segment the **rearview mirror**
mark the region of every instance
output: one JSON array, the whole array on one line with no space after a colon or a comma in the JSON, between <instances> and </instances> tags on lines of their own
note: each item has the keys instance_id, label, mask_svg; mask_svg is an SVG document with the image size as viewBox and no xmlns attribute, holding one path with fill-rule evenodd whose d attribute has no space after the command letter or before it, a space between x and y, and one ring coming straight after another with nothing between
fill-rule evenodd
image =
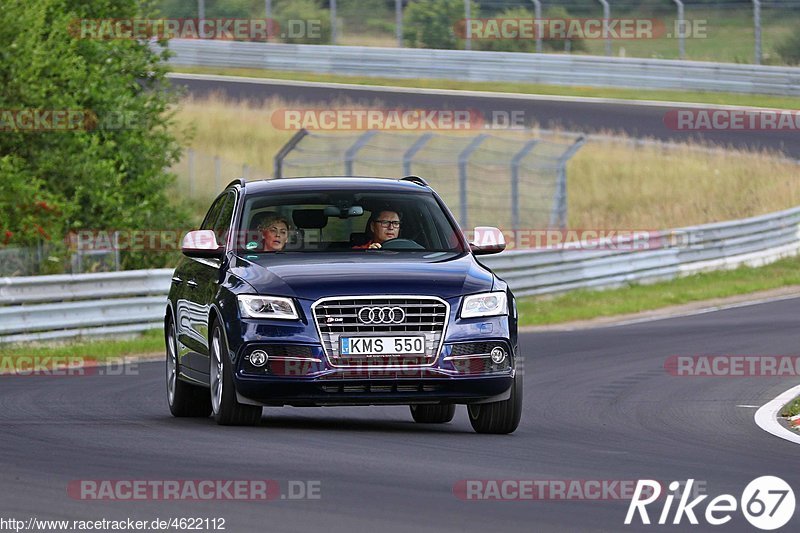
<instances>
[{"instance_id":1,"label":"rearview mirror","mask_svg":"<svg viewBox=\"0 0 800 533\"><path fill-rule=\"evenodd\" d=\"M476 227L474 230L474 239L470 244L470 248L475 255L485 255L498 253L503 251L506 247L505 237L500 229L493 227Z\"/></svg>"},{"instance_id":2,"label":"rearview mirror","mask_svg":"<svg viewBox=\"0 0 800 533\"><path fill-rule=\"evenodd\" d=\"M213 230L196 230L188 232L182 241L182 251L185 256L196 258L220 258L224 254L225 248L217 242L216 235Z\"/></svg>"}]
</instances>

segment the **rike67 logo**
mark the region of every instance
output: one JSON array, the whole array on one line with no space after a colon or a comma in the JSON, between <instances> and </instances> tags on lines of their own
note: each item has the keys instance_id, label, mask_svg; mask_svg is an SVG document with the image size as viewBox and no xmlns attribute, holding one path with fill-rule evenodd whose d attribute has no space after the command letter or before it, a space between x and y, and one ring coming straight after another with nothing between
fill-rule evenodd
<instances>
[{"instance_id":1,"label":"rike67 logo","mask_svg":"<svg viewBox=\"0 0 800 533\"><path fill-rule=\"evenodd\" d=\"M705 522L713 526L722 525L731 521L738 508L750 524L759 530L775 530L787 524L791 519L795 510L795 495L790 485L780 478L773 476L763 476L753 480L745 487L739 500L735 496L728 494L719 495L708 501L702 513L700 504L709 496L699 495L690 500L694 479L687 480L684 490L680 490L683 484L673 480L669 485L669 493L663 500L663 505L655 523L660 525L671 524L676 525L681 524L684 518L692 525L699 524L698 516L704 518ZM652 480L639 480L625 518L625 525L633 524L637 515L642 524L648 525L652 523L647 507L661 498L662 486L659 482ZM672 507L677 495L678 503L673 512Z\"/></svg>"}]
</instances>

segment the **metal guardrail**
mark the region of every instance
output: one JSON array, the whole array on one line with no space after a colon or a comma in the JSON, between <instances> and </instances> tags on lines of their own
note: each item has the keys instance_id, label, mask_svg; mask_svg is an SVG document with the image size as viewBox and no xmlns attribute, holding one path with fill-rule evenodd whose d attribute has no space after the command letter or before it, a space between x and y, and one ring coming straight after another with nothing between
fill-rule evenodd
<instances>
[{"instance_id":1,"label":"metal guardrail","mask_svg":"<svg viewBox=\"0 0 800 533\"><path fill-rule=\"evenodd\" d=\"M0 278L0 343L47 340L138 332L161 327L172 272L171 268L107 273L6 278Z\"/></svg>"},{"instance_id":2,"label":"metal guardrail","mask_svg":"<svg viewBox=\"0 0 800 533\"><path fill-rule=\"evenodd\" d=\"M620 88L688 90L800 96L800 68L673 60L604 57L575 55L453 50L401 49L370 47L284 44L211 40L173 39L168 46L175 54L169 61L175 65L215 67L234 67L396 78L438 78L469 81L507 81L576 86L596 86Z\"/></svg>"},{"instance_id":3,"label":"metal guardrail","mask_svg":"<svg viewBox=\"0 0 800 533\"><path fill-rule=\"evenodd\" d=\"M509 283L518 296L560 293L576 289L612 288L630 283L644 283L671 279L703 271L731 268L742 265L758 266L800 252L800 207L788 210L746 219L688 227L650 235L649 242L654 245L649 249L631 251L632 245L585 243L579 246L567 246L556 249L510 251L496 256L489 256L482 260ZM669 244L677 237L678 245Z\"/></svg>"},{"instance_id":4,"label":"metal guardrail","mask_svg":"<svg viewBox=\"0 0 800 533\"><path fill-rule=\"evenodd\" d=\"M597 243L582 243L556 249L514 250L480 259L510 284L517 296L551 294L582 288L595 289L670 279L702 271L730 268L745 264L757 266L800 252L800 207L747 219L689 227L651 235L650 243L667 242L677 234L687 246L667 246L635 251L610 248L630 248L623 242L617 241L589 250ZM109 273L10 278L0 278L0 343L118 334L161 327L172 270L159 269Z\"/></svg>"}]
</instances>

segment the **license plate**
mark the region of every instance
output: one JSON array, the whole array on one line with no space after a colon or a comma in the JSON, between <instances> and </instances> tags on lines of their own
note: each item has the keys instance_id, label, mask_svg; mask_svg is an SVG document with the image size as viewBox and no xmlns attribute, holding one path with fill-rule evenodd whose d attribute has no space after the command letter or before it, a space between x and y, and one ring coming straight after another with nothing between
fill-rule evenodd
<instances>
[{"instance_id":1,"label":"license plate","mask_svg":"<svg viewBox=\"0 0 800 533\"><path fill-rule=\"evenodd\" d=\"M367 356L377 356L406 354L425 355L425 336L403 336L401 337L340 337L340 356L347 356L362 355Z\"/></svg>"}]
</instances>

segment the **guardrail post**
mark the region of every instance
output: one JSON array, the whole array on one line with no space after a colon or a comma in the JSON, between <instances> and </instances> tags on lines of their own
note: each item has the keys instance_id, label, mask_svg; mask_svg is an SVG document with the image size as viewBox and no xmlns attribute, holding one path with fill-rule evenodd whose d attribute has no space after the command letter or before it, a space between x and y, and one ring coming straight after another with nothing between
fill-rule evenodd
<instances>
[{"instance_id":1,"label":"guardrail post","mask_svg":"<svg viewBox=\"0 0 800 533\"><path fill-rule=\"evenodd\" d=\"M602 26L604 35L605 45L605 56L612 56L612 51L609 28L610 24L610 6L607 0L599 0L603 7L603 22Z\"/></svg>"},{"instance_id":2,"label":"guardrail post","mask_svg":"<svg viewBox=\"0 0 800 533\"><path fill-rule=\"evenodd\" d=\"M403 173L405 177L411 174L411 165L413 158L418 152L435 134L429 132L420 136L403 155Z\"/></svg>"},{"instance_id":3,"label":"guardrail post","mask_svg":"<svg viewBox=\"0 0 800 533\"><path fill-rule=\"evenodd\" d=\"M525 144L521 150L514 155L511 161L511 191L510 195L511 199L512 230L514 231L514 240L515 248L519 247L520 236L519 232L520 228L519 197L519 169L521 161L527 156L539 141L537 140L531 140Z\"/></svg>"},{"instance_id":4,"label":"guardrail post","mask_svg":"<svg viewBox=\"0 0 800 533\"><path fill-rule=\"evenodd\" d=\"M283 177L283 162L285 158L299 143L304 137L308 135L308 131L305 129L300 129L277 153L274 158L274 178L279 178Z\"/></svg>"},{"instance_id":5,"label":"guardrail post","mask_svg":"<svg viewBox=\"0 0 800 533\"><path fill-rule=\"evenodd\" d=\"M368 130L357 139L347 150L344 157L344 164L345 176L353 176L353 163L358 152L370 139L378 133L377 130Z\"/></svg>"},{"instance_id":6,"label":"guardrail post","mask_svg":"<svg viewBox=\"0 0 800 533\"><path fill-rule=\"evenodd\" d=\"M534 16L537 21L541 21L542 17L542 12L541 10L542 6L540 0L532 0L534 7ZM541 31L536 31L536 53L542 53L542 38Z\"/></svg>"},{"instance_id":7,"label":"guardrail post","mask_svg":"<svg viewBox=\"0 0 800 533\"><path fill-rule=\"evenodd\" d=\"M460 207L459 205L460 218L459 222L462 228L466 230L468 222L468 213L467 196L468 198L467 167L468 161L471 155L488 136L485 134L478 134L459 155L458 159L459 177L459 197Z\"/></svg>"},{"instance_id":8,"label":"guardrail post","mask_svg":"<svg viewBox=\"0 0 800 533\"><path fill-rule=\"evenodd\" d=\"M569 160L586 141L585 136L581 135L574 142L560 157L557 164L558 182L549 224L550 227L558 227L562 229L566 228L567 222L567 184L566 165Z\"/></svg>"},{"instance_id":9,"label":"guardrail post","mask_svg":"<svg viewBox=\"0 0 800 533\"><path fill-rule=\"evenodd\" d=\"M754 55L755 65L761 65L762 53L761 28L761 4L760 0L753 0L754 18L755 50Z\"/></svg>"},{"instance_id":10,"label":"guardrail post","mask_svg":"<svg viewBox=\"0 0 800 533\"><path fill-rule=\"evenodd\" d=\"M684 14L684 5L682 0L672 0L677 5L678 15L678 27L676 28L678 36L679 42L679 59L685 59L685 36L686 30Z\"/></svg>"}]
</instances>

